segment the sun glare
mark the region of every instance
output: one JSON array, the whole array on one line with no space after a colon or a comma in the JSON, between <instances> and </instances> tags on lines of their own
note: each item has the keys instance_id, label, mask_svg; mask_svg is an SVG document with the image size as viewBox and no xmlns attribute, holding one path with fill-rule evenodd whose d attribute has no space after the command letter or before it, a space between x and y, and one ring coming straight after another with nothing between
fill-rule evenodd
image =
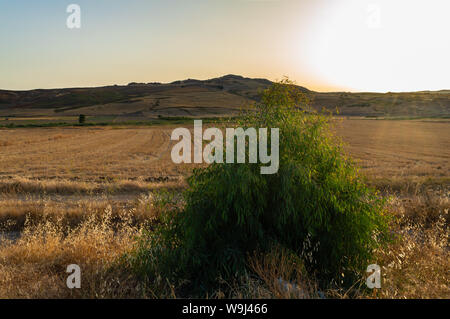
<instances>
[{"instance_id":1,"label":"sun glare","mask_svg":"<svg viewBox=\"0 0 450 319\"><path fill-rule=\"evenodd\" d=\"M309 37L307 45L307 57L311 71L331 86L347 88L348 90L381 91L406 91L450 89L450 39L449 35L450 27L448 16L450 9L450 1L444 0L429 1L405 0L391 1L343 0L328 3L318 9L315 24L309 31Z\"/></svg>"}]
</instances>

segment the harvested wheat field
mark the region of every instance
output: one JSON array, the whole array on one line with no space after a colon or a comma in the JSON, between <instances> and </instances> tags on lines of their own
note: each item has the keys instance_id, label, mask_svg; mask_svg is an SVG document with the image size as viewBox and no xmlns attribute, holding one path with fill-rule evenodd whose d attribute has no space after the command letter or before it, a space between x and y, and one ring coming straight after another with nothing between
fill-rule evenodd
<instances>
[{"instance_id":1,"label":"harvested wheat field","mask_svg":"<svg viewBox=\"0 0 450 319\"><path fill-rule=\"evenodd\" d=\"M345 120L336 122L337 133L348 145L348 150L353 157L358 160L363 171L370 176L385 178L418 178L422 177L444 179L450 177L450 121L404 121L382 120Z\"/></svg>"},{"instance_id":2,"label":"harvested wheat field","mask_svg":"<svg viewBox=\"0 0 450 319\"><path fill-rule=\"evenodd\" d=\"M109 297L177 297L168 292L160 293L148 290L116 262L133 247L136 235L164 209L155 198L165 197L166 192L175 193L176 205L183 205L179 193L185 186L185 179L192 167L172 164L170 135L175 126L145 127L126 126L122 127L39 128L0 129L0 297L51 298L78 297L96 298ZM394 230L403 236L402 241L393 243L388 250L378 252L377 261L383 268L384 287L375 297L392 298L450 298L448 239L450 184L450 121L410 121L339 119L335 121L336 134L344 141L346 150L357 162L368 182L389 197L388 209L395 218ZM233 297L300 297L287 295L269 283L271 279L261 273L262 282L249 278L245 287L235 287ZM78 263L85 271L83 288L74 292L65 287L65 266L71 263ZM253 259L252 265L267 275L274 271L269 261L262 266L259 259ZM328 291L329 297L349 297L344 291ZM313 288L301 297L317 297ZM357 297L369 297L361 292ZM218 292L216 297L224 297Z\"/></svg>"},{"instance_id":3,"label":"harvested wheat field","mask_svg":"<svg viewBox=\"0 0 450 319\"><path fill-rule=\"evenodd\" d=\"M0 131L0 157L1 163L0 180L4 182L18 178L40 181L73 181L102 183L106 181L147 181L174 180L187 172L189 168L173 164L170 157L171 147L174 143L169 140L174 126L165 127L139 128L130 127L114 128L77 128L5 129ZM450 121L405 121L383 120L335 120L336 134L347 144L347 148L352 157L360 162L360 166L368 175L380 178L418 178L423 177L444 179L450 176Z\"/></svg>"},{"instance_id":4,"label":"harvested wheat field","mask_svg":"<svg viewBox=\"0 0 450 319\"><path fill-rule=\"evenodd\" d=\"M18 177L40 180L59 180L103 182L109 180L143 180L156 177L168 177L173 178L180 175L181 170L170 163L170 129L164 128L56 128L33 130L35 129L2 130L0 137L2 168L1 179Z\"/></svg>"}]
</instances>

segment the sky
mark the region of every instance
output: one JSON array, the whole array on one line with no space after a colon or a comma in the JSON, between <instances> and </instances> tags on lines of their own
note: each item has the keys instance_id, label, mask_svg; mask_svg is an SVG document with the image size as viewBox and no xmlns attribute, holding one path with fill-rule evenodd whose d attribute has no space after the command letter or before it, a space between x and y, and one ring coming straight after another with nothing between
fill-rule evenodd
<instances>
[{"instance_id":1,"label":"sky","mask_svg":"<svg viewBox=\"0 0 450 319\"><path fill-rule=\"evenodd\" d=\"M298 84L317 91L361 91L384 92L450 89L450 0L444 0L69 0L0 0L0 89L26 90L25 89L122 85L131 82L169 82L190 78L205 79L232 74L276 80L287 76ZM79 4L81 27L71 29L67 27L67 7L71 4Z\"/></svg>"}]
</instances>

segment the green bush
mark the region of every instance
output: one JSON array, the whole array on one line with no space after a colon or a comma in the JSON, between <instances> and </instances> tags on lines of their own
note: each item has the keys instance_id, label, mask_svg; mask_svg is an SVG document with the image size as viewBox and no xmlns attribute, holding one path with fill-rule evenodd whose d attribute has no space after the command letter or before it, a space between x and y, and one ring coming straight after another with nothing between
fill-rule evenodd
<instances>
[{"instance_id":1,"label":"green bush","mask_svg":"<svg viewBox=\"0 0 450 319\"><path fill-rule=\"evenodd\" d=\"M168 212L161 220L160 226L145 236L135 259L141 272L150 277L160 275L172 281L188 279L194 287L208 290L216 285L218 278L227 279L236 278L246 270L247 255L256 250L266 251L275 243L295 252L303 260L309 273L326 285L332 280L345 285L353 283L356 275L361 273L367 266L373 249L378 246L386 232L387 221L383 209L383 201L361 181L353 164L342 152L342 148L330 132L328 118L309 109L306 97L288 79L275 84L264 92L260 104L237 124L241 127L264 127L280 129L280 164L278 173L271 175L260 175L260 164L212 164L205 168L195 170L188 180L189 187L185 194L185 205L183 209Z\"/></svg>"}]
</instances>

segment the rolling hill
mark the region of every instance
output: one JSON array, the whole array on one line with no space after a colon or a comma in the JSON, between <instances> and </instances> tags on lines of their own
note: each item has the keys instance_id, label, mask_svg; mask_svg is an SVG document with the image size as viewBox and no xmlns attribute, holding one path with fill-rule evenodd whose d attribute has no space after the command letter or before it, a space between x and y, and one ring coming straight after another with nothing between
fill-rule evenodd
<instances>
[{"instance_id":1,"label":"rolling hill","mask_svg":"<svg viewBox=\"0 0 450 319\"><path fill-rule=\"evenodd\" d=\"M113 86L86 88L43 89L24 91L12 91L0 90L0 122L34 118L53 120L76 116L82 114L104 120L125 121L147 120L162 117L213 117L237 114L241 108L248 107L258 101L261 91L271 85L271 81L264 79L255 79L234 75L227 75L222 77L206 80L189 79L170 83L131 83L125 86ZM323 93L311 91L303 87L298 87L311 98L313 107L318 110L325 109L344 116L381 117L450 117L450 90L432 92L426 91L402 93L355 93L341 92Z\"/></svg>"}]
</instances>

